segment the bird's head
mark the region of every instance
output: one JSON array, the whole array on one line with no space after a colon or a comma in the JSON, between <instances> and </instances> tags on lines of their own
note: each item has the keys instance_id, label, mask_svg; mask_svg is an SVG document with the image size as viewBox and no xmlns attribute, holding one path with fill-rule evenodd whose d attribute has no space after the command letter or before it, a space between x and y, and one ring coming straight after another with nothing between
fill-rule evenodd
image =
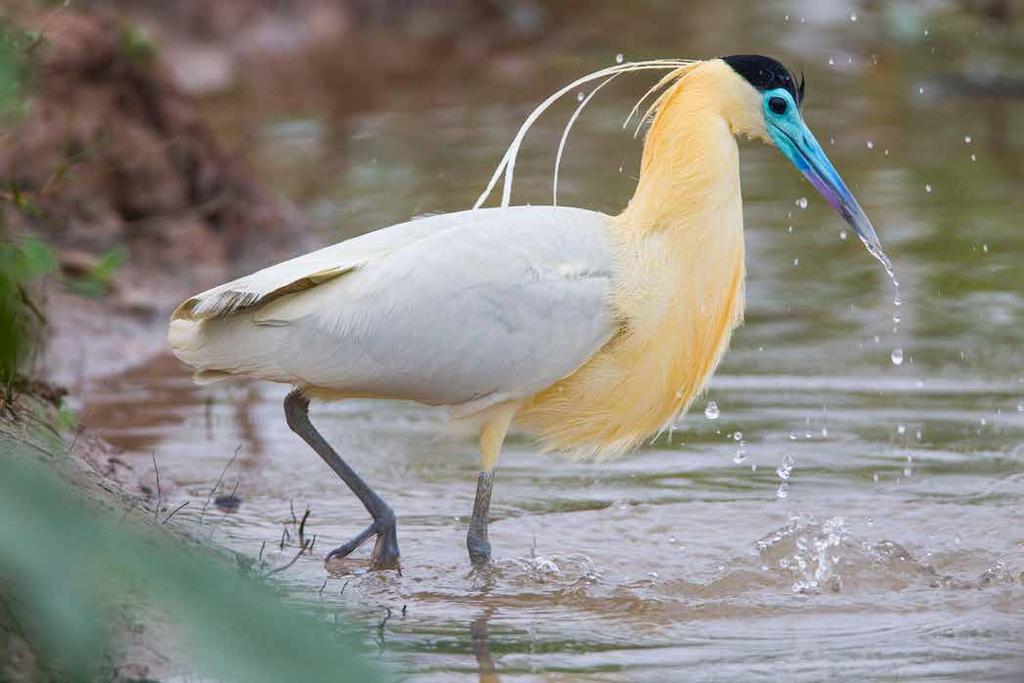
<instances>
[{"instance_id":1,"label":"bird's head","mask_svg":"<svg viewBox=\"0 0 1024 683\"><path fill-rule=\"evenodd\" d=\"M758 55L733 55L721 59L729 68L727 88L737 94L731 100L730 120L735 132L764 140L778 148L858 234L872 254L886 262L876 233L865 213L832 164L803 119L801 111L805 86L803 76L798 82L782 64L771 58Z\"/></svg>"}]
</instances>

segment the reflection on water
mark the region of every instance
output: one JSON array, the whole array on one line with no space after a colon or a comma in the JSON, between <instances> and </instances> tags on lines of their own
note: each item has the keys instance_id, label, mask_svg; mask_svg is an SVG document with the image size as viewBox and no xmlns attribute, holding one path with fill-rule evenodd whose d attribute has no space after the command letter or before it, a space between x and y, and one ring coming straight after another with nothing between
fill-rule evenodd
<instances>
[{"instance_id":1,"label":"reflection on water","mask_svg":"<svg viewBox=\"0 0 1024 683\"><path fill-rule=\"evenodd\" d=\"M525 112L552 87L615 56L716 54L729 46L768 52L808 71L807 119L866 208L901 276L901 322L894 333L892 291L879 268L775 151L743 145L749 277L747 318L705 402L638 454L613 464L585 464L539 455L529 442L513 436L497 470L491 535L497 563L485 572L470 573L463 543L477 474L473 441L448 427L442 412L409 405L356 401L312 408L322 430L398 511L404 572L367 573L359 558L325 574L323 554L367 524L363 508L283 424L283 387L241 384L197 388L168 356L88 388L84 419L129 453L128 462L146 472L155 453L163 479L204 532L276 569L299 601L328 611L341 607L365 621L368 642L379 641L383 659L423 680L536 680L582 671L591 680L678 680L681 671L718 679L999 678L1023 672L1024 472L1024 232L1019 224L1022 100L948 86L955 42L895 41L892 31L919 31L910 19L843 6L793 1L740 12L724 3L700 3L685 22L645 22L627 43L549 60L530 86L448 77L395 90L379 109L339 121L312 111L258 124L255 133L264 169L336 239L426 212L461 209L471 203ZM578 123L562 168L560 194L564 202L615 211L630 193L638 149L620 129L621 119L645 81L604 89ZM564 119L543 118L517 170L518 201L547 202L554 152ZM237 513L201 508L239 445L220 487L241 500ZM312 551L299 556L298 519L308 504Z\"/></svg>"}]
</instances>

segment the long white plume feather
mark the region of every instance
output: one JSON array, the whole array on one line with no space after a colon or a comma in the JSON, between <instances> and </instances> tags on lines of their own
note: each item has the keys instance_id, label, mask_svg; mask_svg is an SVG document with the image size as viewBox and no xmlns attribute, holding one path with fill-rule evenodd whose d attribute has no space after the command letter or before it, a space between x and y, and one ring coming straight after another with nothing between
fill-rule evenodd
<instances>
[{"instance_id":1,"label":"long white plume feather","mask_svg":"<svg viewBox=\"0 0 1024 683\"><path fill-rule=\"evenodd\" d=\"M472 208L480 208L490 195L496 185L499 178L504 177L501 206L506 207L510 204L515 165L521 145L528 131L539 117L555 102L568 93L592 81L606 79L594 91L598 90L614 77L622 73L647 70L676 70L694 63L692 60L661 59L624 63L604 68L578 78L549 96L527 116L492 175L485 189ZM575 121L579 112L590 99L586 98L574 115L568 127ZM564 148L564 141L559 148Z\"/></svg>"}]
</instances>

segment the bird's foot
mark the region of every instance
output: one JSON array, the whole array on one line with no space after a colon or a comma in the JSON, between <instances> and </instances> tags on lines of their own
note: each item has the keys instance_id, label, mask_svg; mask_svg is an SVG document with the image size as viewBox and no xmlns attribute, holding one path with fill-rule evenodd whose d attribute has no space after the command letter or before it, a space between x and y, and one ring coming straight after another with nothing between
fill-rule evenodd
<instances>
[{"instance_id":1,"label":"bird's foot","mask_svg":"<svg viewBox=\"0 0 1024 683\"><path fill-rule=\"evenodd\" d=\"M348 542L328 553L325 561L339 560L346 557L363 545L372 537L377 537L371 556L371 569L398 569L400 554L397 541L396 523L393 516L374 521L369 527Z\"/></svg>"},{"instance_id":2,"label":"bird's foot","mask_svg":"<svg viewBox=\"0 0 1024 683\"><path fill-rule=\"evenodd\" d=\"M384 526L378 530L377 537L371 556L371 561L373 569L399 569L400 554L397 540L396 523L392 520L390 524Z\"/></svg>"}]
</instances>

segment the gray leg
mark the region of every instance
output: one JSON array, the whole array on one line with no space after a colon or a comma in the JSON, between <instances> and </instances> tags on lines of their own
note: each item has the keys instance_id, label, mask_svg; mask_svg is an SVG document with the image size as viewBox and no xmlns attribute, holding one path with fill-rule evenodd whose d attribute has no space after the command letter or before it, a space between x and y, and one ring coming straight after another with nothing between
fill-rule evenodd
<instances>
[{"instance_id":1,"label":"gray leg","mask_svg":"<svg viewBox=\"0 0 1024 683\"><path fill-rule=\"evenodd\" d=\"M399 561L395 516L392 510L333 449L310 422L308 411L309 400L296 388L286 396L284 403L284 408L287 422L292 431L299 435L349 487L373 518L373 523L352 540L329 553L327 559L345 557L372 537L377 536L371 558L374 568L381 569L397 568Z\"/></svg>"},{"instance_id":2,"label":"gray leg","mask_svg":"<svg viewBox=\"0 0 1024 683\"><path fill-rule=\"evenodd\" d=\"M491 548L488 537L488 518L493 481L493 471L482 471L479 475L474 506L467 536L467 547L471 562L475 566L486 564L491 558Z\"/></svg>"}]
</instances>

